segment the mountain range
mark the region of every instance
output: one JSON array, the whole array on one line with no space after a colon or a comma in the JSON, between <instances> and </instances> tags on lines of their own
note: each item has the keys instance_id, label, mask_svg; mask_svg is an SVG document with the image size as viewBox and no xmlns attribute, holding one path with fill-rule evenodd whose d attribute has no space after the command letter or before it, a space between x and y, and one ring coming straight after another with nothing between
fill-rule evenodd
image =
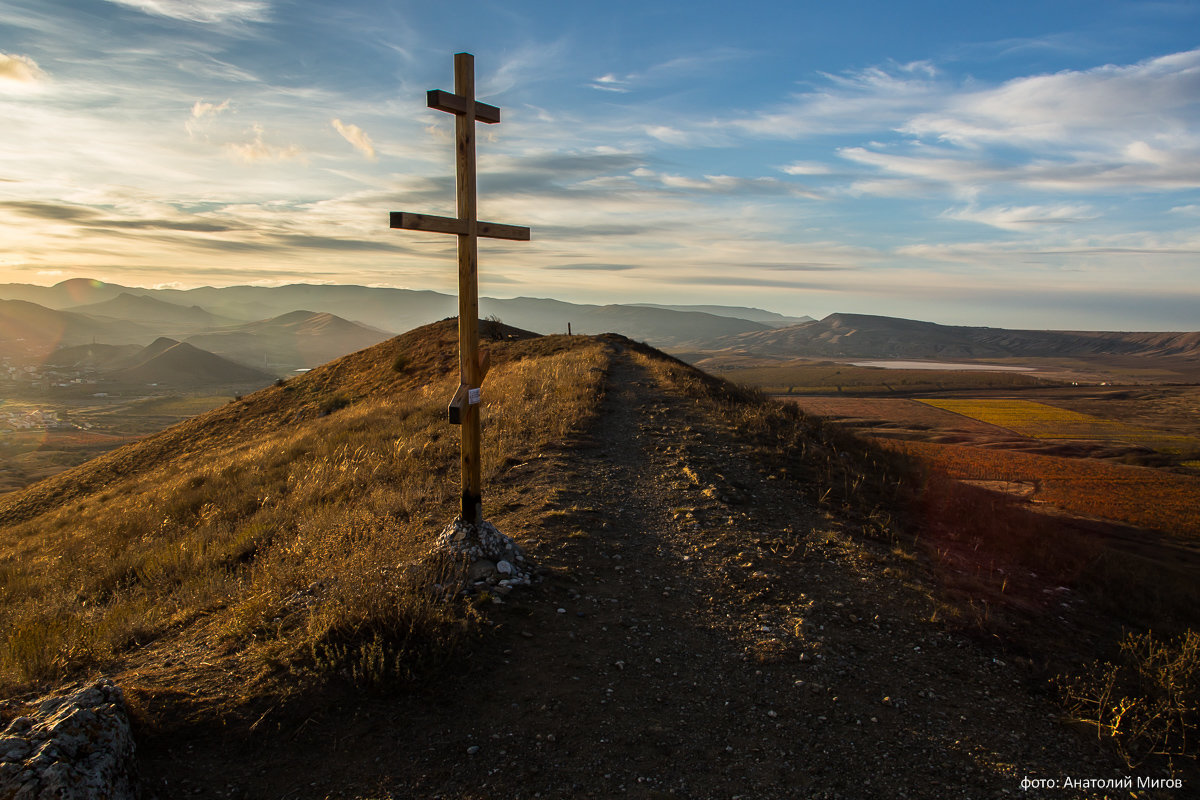
<instances>
[{"instance_id":1,"label":"mountain range","mask_svg":"<svg viewBox=\"0 0 1200 800\"><path fill-rule=\"evenodd\" d=\"M55 349L84 345L149 345L162 336L257 370L279 374L310 368L390 338L395 333L457 314L455 297L431 291L356 286L314 285L205 287L187 290L134 288L77 278L50 287L16 284L0 285L0 321L0 355L19 353L44 361ZM1017 358L1065 358L1097 356L1200 358L1200 333L1140 332L1036 331L949 325L872 315L836 313L819 320L749 308L716 305L578 304L551 299L522 297L509 299L480 298L480 315L538 333L616 333L679 353L727 354L787 358L892 358L938 360Z\"/></svg>"},{"instance_id":2,"label":"mountain range","mask_svg":"<svg viewBox=\"0 0 1200 800\"><path fill-rule=\"evenodd\" d=\"M349 285L312 285L205 287L186 290L134 288L87 279L73 279L48 287L19 284L0 285L0 297L36 303L52 309L108 315L120 309L137 310L129 298L121 299L122 294L159 300L242 322L275 317L301 309L329 313L382 331L400 332L457 314L457 297L437 292ZM617 330L633 338L679 347L706 342L714 337L771 329L798 320L758 309L720 306L593 305L538 298L500 299L481 297L479 303L480 317L497 316L507 323L541 333L567 332L568 323L575 333L599 333Z\"/></svg>"},{"instance_id":3,"label":"mountain range","mask_svg":"<svg viewBox=\"0 0 1200 800\"><path fill-rule=\"evenodd\" d=\"M894 358L935 360L1109 356L1173 357L1200 358L1200 332L1108 332L1015 330L985 327L957 326L871 315L836 313L822 319L784 328L733 335L713 341L710 349L726 349L763 356L834 358Z\"/></svg>"}]
</instances>

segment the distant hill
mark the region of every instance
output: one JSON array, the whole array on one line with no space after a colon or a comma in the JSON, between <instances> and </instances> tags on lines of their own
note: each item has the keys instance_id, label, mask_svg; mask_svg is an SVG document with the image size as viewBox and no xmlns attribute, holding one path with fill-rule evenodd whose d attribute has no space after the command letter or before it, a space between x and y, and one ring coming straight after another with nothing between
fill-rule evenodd
<instances>
[{"instance_id":1,"label":"distant hill","mask_svg":"<svg viewBox=\"0 0 1200 800\"><path fill-rule=\"evenodd\" d=\"M94 343L115 344L144 344L155 339L155 334L151 328L131 322L94 319L82 314L51 309L32 302L20 300L0 300L0 352L40 353L47 355L60 347Z\"/></svg>"},{"instance_id":2,"label":"distant hill","mask_svg":"<svg viewBox=\"0 0 1200 800\"><path fill-rule=\"evenodd\" d=\"M699 346L718 338L742 333L771 330L770 326L763 323L700 312L688 312L633 305L582 305L547 299L522 297L508 300L480 299L481 316L496 314L506 323L542 333L567 333L568 323L574 333L591 334L613 332L660 347L678 348Z\"/></svg>"},{"instance_id":3,"label":"distant hill","mask_svg":"<svg viewBox=\"0 0 1200 800\"><path fill-rule=\"evenodd\" d=\"M290 312L271 319L253 322L187 337L186 341L195 346L247 365L285 371L301 368L311 368L346 354L374 345L391 337L390 333L361 325L328 313L301 310Z\"/></svg>"},{"instance_id":4,"label":"distant hill","mask_svg":"<svg viewBox=\"0 0 1200 800\"><path fill-rule=\"evenodd\" d=\"M49 287L24 284L0 284L0 298L36 303L51 309L64 309L79 305L97 303L112 299L125 292L142 293L150 293L154 290L137 289L86 278L76 278L64 281Z\"/></svg>"},{"instance_id":5,"label":"distant hill","mask_svg":"<svg viewBox=\"0 0 1200 800\"><path fill-rule=\"evenodd\" d=\"M168 301L186 305L197 304L216 313L241 319L259 320L276 317L302 309L327 313L369 326L389 331L401 331L457 314L457 299L453 296L436 292L348 285L323 285L295 284L275 287L234 286L217 288L205 287L188 290L163 290L155 295Z\"/></svg>"},{"instance_id":6,"label":"distant hill","mask_svg":"<svg viewBox=\"0 0 1200 800\"><path fill-rule=\"evenodd\" d=\"M323 312L387 331L404 330L458 314L456 297L436 292L372 287L303 284L277 287L242 287L204 288L163 294L166 299L181 303L196 303L224 314L245 317L253 312L282 314L300 308ZM662 347L692 346L720 337L744 332L769 329L770 325L723 315L632 305L586 305L544 298L501 299L484 297L479 300L480 317L498 316L504 323L545 334L567 332L568 323L576 334L615 332Z\"/></svg>"},{"instance_id":7,"label":"distant hill","mask_svg":"<svg viewBox=\"0 0 1200 800\"><path fill-rule=\"evenodd\" d=\"M1019 357L1070 357L1094 355L1200 357L1200 333L1143 333L1011 330L998 328L940 325L935 323L869 315L835 313L821 320L780 329L735 335L722 339L714 349L733 349L757 355L830 358L896 358L942 360Z\"/></svg>"},{"instance_id":8,"label":"distant hill","mask_svg":"<svg viewBox=\"0 0 1200 800\"><path fill-rule=\"evenodd\" d=\"M236 318L216 315L196 305L184 306L147 296L123 292L116 297L102 302L72 307L70 311L98 317L139 322L143 324L161 326L178 331L212 328L240 324L252 318Z\"/></svg>"},{"instance_id":9,"label":"distant hill","mask_svg":"<svg viewBox=\"0 0 1200 800\"><path fill-rule=\"evenodd\" d=\"M172 386L203 386L230 385L265 386L274 379L273 375L235 362L191 345L162 337L130 358L129 366L104 372L102 377L107 380L129 383L168 384Z\"/></svg>"},{"instance_id":10,"label":"distant hill","mask_svg":"<svg viewBox=\"0 0 1200 800\"><path fill-rule=\"evenodd\" d=\"M792 317L756 308L713 305L668 305L644 303L633 304L638 307L652 308L684 312L696 312L740 319L763 323L776 328L796 325L816 321L811 316Z\"/></svg>"}]
</instances>

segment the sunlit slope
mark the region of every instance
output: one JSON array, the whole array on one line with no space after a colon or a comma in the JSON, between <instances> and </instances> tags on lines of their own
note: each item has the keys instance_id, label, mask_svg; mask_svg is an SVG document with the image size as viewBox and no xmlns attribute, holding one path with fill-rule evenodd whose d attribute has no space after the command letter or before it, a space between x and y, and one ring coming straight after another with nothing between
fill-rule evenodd
<instances>
[{"instance_id":1,"label":"sunlit slope","mask_svg":"<svg viewBox=\"0 0 1200 800\"><path fill-rule=\"evenodd\" d=\"M325 365L283 385L273 386L16 493L0 501L0 633L5 639L0 658L0 682L10 687L56 681L89 667L110 663L152 643L203 637L207 651L238 653L230 670L251 676L274 669L356 670L367 664L373 629L384 633L393 659L415 642L450 637L464 622L413 589L413 581L397 572L399 565L420 564L440 526L454 517L458 492L458 433L446 421L445 407L458 383L455 322L451 320L422 328ZM591 414L602 384L604 344L592 338L545 337L486 343L494 362L485 386L484 480L492 488L503 470L561 442ZM319 591L310 604L295 600Z\"/></svg>"}]
</instances>

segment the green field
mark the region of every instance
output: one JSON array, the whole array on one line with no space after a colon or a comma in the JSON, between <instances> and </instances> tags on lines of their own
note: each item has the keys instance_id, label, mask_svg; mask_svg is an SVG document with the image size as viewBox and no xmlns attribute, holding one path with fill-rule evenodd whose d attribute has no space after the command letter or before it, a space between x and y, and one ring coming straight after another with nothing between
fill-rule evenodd
<instances>
[{"instance_id":1,"label":"green field","mask_svg":"<svg viewBox=\"0 0 1200 800\"><path fill-rule=\"evenodd\" d=\"M1171 454L1191 453L1200 448L1200 443L1195 438L1146 428L1023 399L920 399L922 403L1000 427L1037 439L1084 440L1133 444Z\"/></svg>"}]
</instances>

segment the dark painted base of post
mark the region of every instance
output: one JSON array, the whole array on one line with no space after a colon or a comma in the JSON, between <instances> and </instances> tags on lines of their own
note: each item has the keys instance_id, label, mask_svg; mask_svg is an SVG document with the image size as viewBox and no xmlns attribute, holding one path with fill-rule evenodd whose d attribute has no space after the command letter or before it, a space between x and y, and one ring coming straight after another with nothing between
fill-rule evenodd
<instances>
[{"instance_id":1,"label":"dark painted base of post","mask_svg":"<svg viewBox=\"0 0 1200 800\"><path fill-rule=\"evenodd\" d=\"M477 526L483 522L481 497L477 494L472 493L468 491L462 491L461 504L460 520L469 524Z\"/></svg>"}]
</instances>

